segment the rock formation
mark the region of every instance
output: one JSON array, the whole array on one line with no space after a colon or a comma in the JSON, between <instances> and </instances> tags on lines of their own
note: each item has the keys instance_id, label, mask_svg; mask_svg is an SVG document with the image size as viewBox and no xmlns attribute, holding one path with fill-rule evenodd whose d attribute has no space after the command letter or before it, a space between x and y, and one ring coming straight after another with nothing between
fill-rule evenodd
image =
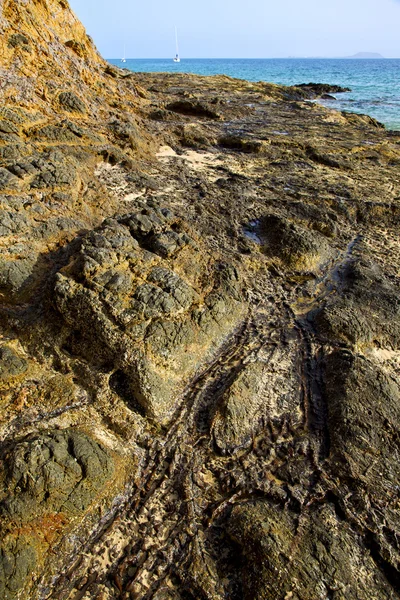
<instances>
[{"instance_id":1,"label":"rock formation","mask_svg":"<svg viewBox=\"0 0 400 600\"><path fill-rule=\"evenodd\" d=\"M135 600L250 600L391 599L400 598L399 426L400 315L398 230L400 219L400 133L387 131L369 116L335 112L308 100L343 90L322 83L288 87L216 77L175 74L134 74L105 63L64 0L3 0L0 10L0 418L0 597L6 600Z\"/></svg>"}]
</instances>

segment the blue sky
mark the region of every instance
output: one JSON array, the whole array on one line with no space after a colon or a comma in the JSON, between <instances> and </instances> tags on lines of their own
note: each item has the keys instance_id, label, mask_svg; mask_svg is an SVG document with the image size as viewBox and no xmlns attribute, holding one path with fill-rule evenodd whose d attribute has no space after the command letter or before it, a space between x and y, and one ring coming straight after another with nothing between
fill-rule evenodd
<instances>
[{"instance_id":1,"label":"blue sky","mask_svg":"<svg viewBox=\"0 0 400 600\"><path fill-rule=\"evenodd\" d=\"M70 0L71 7L83 23L103 56L107 58L118 58L122 56L125 43L127 58L160 58L172 56L175 50L174 25L178 28L180 52L182 57L216 58L235 57L250 58L304 56L338 57L351 55L361 51L379 52L386 57L400 57L400 0L336 0L328 2L319 0L280 0L280 2L264 0L204 0L197 2L178 0L148 0L144 2L124 0Z\"/></svg>"}]
</instances>

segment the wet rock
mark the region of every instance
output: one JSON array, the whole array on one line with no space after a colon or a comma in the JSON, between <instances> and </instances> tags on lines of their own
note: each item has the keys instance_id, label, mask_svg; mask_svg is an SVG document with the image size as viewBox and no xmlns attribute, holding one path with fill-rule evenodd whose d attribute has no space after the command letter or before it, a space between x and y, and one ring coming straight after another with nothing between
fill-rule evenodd
<instances>
[{"instance_id":1,"label":"wet rock","mask_svg":"<svg viewBox=\"0 0 400 600\"><path fill-rule=\"evenodd\" d=\"M347 111L342 111L342 115L345 117L348 122L353 124L357 126L366 127L373 127L377 129L384 129L385 125L373 118L368 115L359 114Z\"/></svg>"},{"instance_id":2,"label":"wet rock","mask_svg":"<svg viewBox=\"0 0 400 600\"><path fill-rule=\"evenodd\" d=\"M328 94L343 93L351 91L351 89L347 87L342 87L342 86L323 83L306 83L295 85L296 88L300 88L302 91L306 93L308 98L322 97L324 95Z\"/></svg>"}]
</instances>

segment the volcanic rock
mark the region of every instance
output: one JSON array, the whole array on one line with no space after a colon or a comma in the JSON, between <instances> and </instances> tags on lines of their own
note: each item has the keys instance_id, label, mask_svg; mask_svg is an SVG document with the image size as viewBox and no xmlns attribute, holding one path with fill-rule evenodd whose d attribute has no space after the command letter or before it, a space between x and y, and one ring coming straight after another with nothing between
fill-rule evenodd
<instances>
[{"instance_id":1,"label":"volcanic rock","mask_svg":"<svg viewBox=\"0 0 400 600\"><path fill-rule=\"evenodd\" d=\"M400 136L366 115L334 111L313 100L346 90L326 83L289 86L180 73L135 74L104 61L65 0L3 0L0 23L0 596L6 600L112 600L136 598L161 600L287 598L295 600L400 598L399 518L399 308Z\"/></svg>"}]
</instances>

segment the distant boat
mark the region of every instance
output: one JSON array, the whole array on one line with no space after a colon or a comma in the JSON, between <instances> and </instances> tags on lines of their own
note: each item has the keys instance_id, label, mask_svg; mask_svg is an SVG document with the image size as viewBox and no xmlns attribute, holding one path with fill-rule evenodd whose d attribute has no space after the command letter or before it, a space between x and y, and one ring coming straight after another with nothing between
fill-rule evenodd
<instances>
[{"instance_id":1,"label":"distant boat","mask_svg":"<svg viewBox=\"0 0 400 600\"><path fill-rule=\"evenodd\" d=\"M179 63L180 61L179 53L178 42L177 29L175 26L175 30L176 48L176 54L173 60L174 62Z\"/></svg>"},{"instance_id":2,"label":"distant boat","mask_svg":"<svg viewBox=\"0 0 400 600\"><path fill-rule=\"evenodd\" d=\"M124 49L123 58L121 60L122 63L126 63L126 49L124 44Z\"/></svg>"}]
</instances>

